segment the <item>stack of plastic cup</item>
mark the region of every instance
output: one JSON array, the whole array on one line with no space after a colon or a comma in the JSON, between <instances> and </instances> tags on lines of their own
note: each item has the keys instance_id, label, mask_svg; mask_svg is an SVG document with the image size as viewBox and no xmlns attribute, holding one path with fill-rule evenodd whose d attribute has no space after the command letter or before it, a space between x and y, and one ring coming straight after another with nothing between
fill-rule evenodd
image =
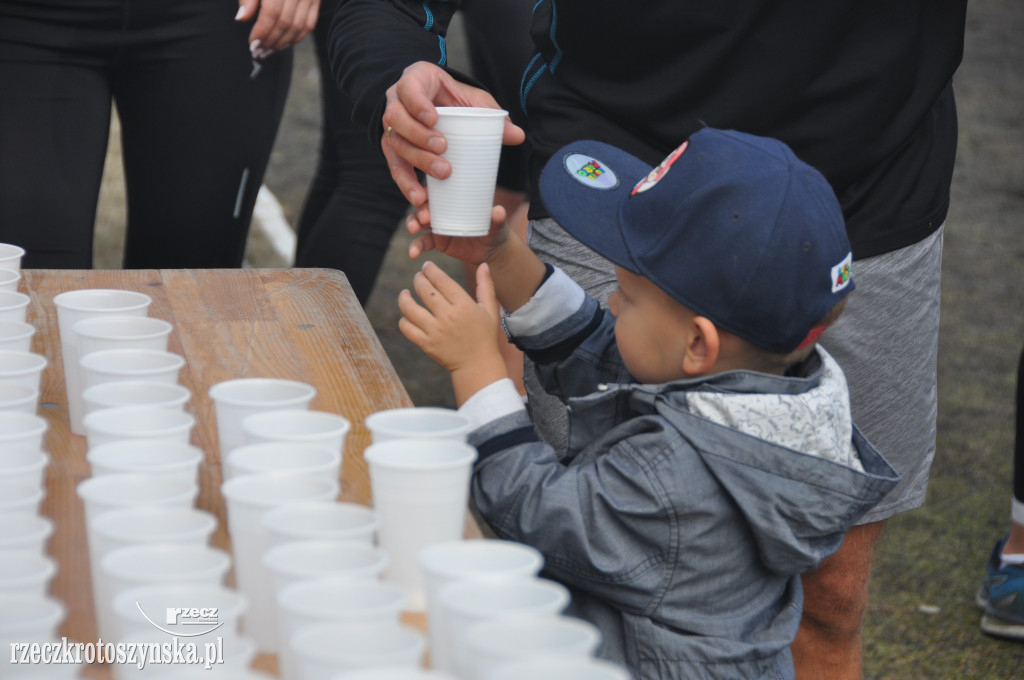
<instances>
[{"instance_id":1,"label":"stack of plastic cup","mask_svg":"<svg viewBox=\"0 0 1024 680\"><path fill-rule=\"evenodd\" d=\"M21 278L22 278L20 272L13 270L0 268L0 291L4 291L17 292Z\"/></svg>"},{"instance_id":2,"label":"stack of plastic cup","mask_svg":"<svg viewBox=\"0 0 1024 680\"><path fill-rule=\"evenodd\" d=\"M375 513L367 506L346 502L336 501L332 502L304 502L285 505L266 512L262 517L262 524L270 534L275 545L283 542L299 540L336 540L374 544L377 524Z\"/></svg>"},{"instance_id":3,"label":"stack of plastic cup","mask_svg":"<svg viewBox=\"0 0 1024 680\"><path fill-rule=\"evenodd\" d=\"M306 626L321 623L370 624L390 623L397 626L407 600L405 591L397 586L378 581L353 581L349 579L328 577L320 579L298 581L283 588L277 595L277 622L279 639L288 640L289 644L278 650L279 666L285 679L299 677L293 636Z\"/></svg>"},{"instance_id":4,"label":"stack of plastic cup","mask_svg":"<svg viewBox=\"0 0 1024 680\"><path fill-rule=\"evenodd\" d=\"M25 323L27 316L27 309L31 301L30 297L23 293L15 291L0 291L0 321L11 321L19 323Z\"/></svg>"},{"instance_id":5,"label":"stack of plastic cup","mask_svg":"<svg viewBox=\"0 0 1024 680\"><path fill-rule=\"evenodd\" d=\"M88 414L83 420L86 431L87 445L90 450L104 443L125 440L162 440L189 443L196 418L185 411L148 405L146 406L128 406L97 410Z\"/></svg>"},{"instance_id":6,"label":"stack of plastic cup","mask_svg":"<svg viewBox=\"0 0 1024 680\"><path fill-rule=\"evenodd\" d=\"M446 658L451 660L451 672L461 678L468 678L470 670L464 637L471 625L482 621L553 617L562 613L569 602L570 597L567 589L557 582L538 578L531 578L496 582L484 581L454 581L442 587L438 592L436 613L440 616L432 625L439 624L442 637L438 644L446 649Z\"/></svg>"},{"instance_id":7,"label":"stack of plastic cup","mask_svg":"<svg viewBox=\"0 0 1024 680\"><path fill-rule=\"evenodd\" d=\"M199 490L196 481L161 477L154 475L121 473L89 477L77 485L77 494L83 503L84 517L97 623L100 633L109 638L112 631L112 605L113 589L108 582L108 577L102 566L107 554L100 554L97 539L93 537L94 527L104 513L126 508L141 510L155 506L163 506L184 509L191 508Z\"/></svg>"},{"instance_id":8,"label":"stack of plastic cup","mask_svg":"<svg viewBox=\"0 0 1024 680\"><path fill-rule=\"evenodd\" d=\"M89 449L87 456L94 477L112 474L130 473L156 475L166 479L174 478L198 484L198 469L205 455L201 449L185 442L170 440L136 439L125 439L104 443Z\"/></svg>"},{"instance_id":9,"label":"stack of plastic cup","mask_svg":"<svg viewBox=\"0 0 1024 680\"><path fill-rule=\"evenodd\" d=\"M262 523L262 516L269 510L293 503L313 501L334 501L338 495L339 484L336 478L317 479L309 476L281 473L241 474L225 482L221 488L226 503L228 528L235 561L235 583L249 601L249 607L243 618L243 629L255 642L260 651L277 652L274 618L274 603L270 578L262 558L272 543L272 537Z\"/></svg>"},{"instance_id":10,"label":"stack of plastic cup","mask_svg":"<svg viewBox=\"0 0 1024 680\"><path fill-rule=\"evenodd\" d=\"M390 667L401 666L415 668L421 665L425 649L425 639L422 633L412 628L391 622L356 624L325 623L309 625L299 629L292 637L291 643L297 666L297 677L303 680L329 680L340 671L371 667Z\"/></svg>"},{"instance_id":11,"label":"stack of plastic cup","mask_svg":"<svg viewBox=\"0 0 1024 680\"><path fill-rule=\"evenodd\" d=\"M32 339L35 333L35 327L31 324L23 322L11 321L0 321L0 349L14 351L30 351Z\"/></svg>"},{"instance_id":12,"label":"stack of plastic cup","mask_svg":"<svg viewBox=\"0 0 1024 680\"><path fill-rule=\"evenodd\" d=\"M41 387L41 376L48 363L46 357L36 352L0 349L0 384L20 384L32 388L38 393Z\"/></svg>"},{"instance_id":13,"label":"stack of plastic cup","mask_svg":"<svg viewBox=\"0 0 1024 680\"><path fill-rule=\"evenodd\" d=\"M364 450L364 456L368 464L374 508L379 522L378 535L380 545L392 559L384 578L407 589L410 610L425 610L426 600L422 575L417 562L420 551L429 545L464 537L468 509L469 485L472 465L477 456L476 449L462 442L444 439L396 439L372 444Z\"/></svg>"},{"instance_id":14,"label":"stack of plastic cup","mask_svg":"<svg viewBox=\"0 0 1024 680\"><path fill-rule=\"evenodd\" d=\"M327 540L305 540L280 543L264 553L263 562L270 574L273 593L278 593L286 586L298 581L327 577L346 578L356 581L377 580L387 565L388 557L381 549L367 543Z\"/></svg>"},{"instance_id":15,"label":"stack of plastic cup","mask_svg":"<svg viewBox=\"0 0 1024 680\"><path fill-rule=\"evenodd\" d=\"M401 667L370 667L344 671L331 676L331 680L459 680L449 673L429 668Z\"/></svg>"},{"instance_id":16,"label":"stack of plastic cup","mask_svg":"<svg viewBox=\"0 0 1024 680\"><path fill-rule=\"evenodd\" d=\"M21 271L21 262L25 252L23 248L14 244L4 243L0 243L0 269L17 272Z\"/></svg>"},{"instance_id":17,"label":"stack of plastic cup","mask_svg":"<svg viewBox=\"0 0 1024 680\"><path fill-rule=\"evenodd\" d=\"M536 658L506 664L498 668L489 676L489 680L521 680L526 677L532 680L632 680L629 672L623 668L608 661L598 659L584 658L544 657Z\"/></svg>"},{"instance_id":18,"label":"stack of plastic cup","mask_svg":"<svg viewBox=\"0 0 1024 680\"><path fill-rule=\"evenodd\" d=\"M109 289L79 289L58 294L52 299L56 308L68 403L69 417L72 433L85 434L82 418L84 411L81 395L84 388L79 362L82 356L79 350L77 334L71 331L75 324L85 319L103 316L146 316L152 300L149 296L136 291Z\"/></svg>"},{"instance_id":19,"label":"stack of plastic cup","mask_svg":"<svg viewBox=\"0 0 1024 680\"><path fill-rule=\"evenodd\" d=\"M487 680L496 669L509 663L539 658L563 657L579 659L593 658L601 639L600 631L592 623L567 616L554 616L534 619L486 620L470 625L462 637L467 660L466 680Z\"/></svg>"},{"instance_id":20,"label":"stack of plastic cup","mask_svg":"<svg viewBox=\"0 0 1024 680\"><path fill-rule=\"evenodd\" d=\"M308 409L317 391L312 385L297 381L273 378L241 378L219 382L210 388L209 395L214 402L220 454L223 459L229 451L246 443L241 423L246 417L265 411L287 409Z\"/></svg>"},{"instance_id":21,"label":"stack of plastic cup","mask_svg":"<svg viewBox=\"0 0 1024 680\"><path fill-rule=\"evenodd\" d=\"M82 394L86 415L100 409L136 405L158 406L164 408L183 410L191 397L191 391L182 384L140 380L128 380L102 383L86 388Z\"/></svg>"},{"instance_id":22,"label":"stack of plastic cup","mask_svg":"<svg viewBox=\"0 0 1024 680\"><path fill-rule=\"evenodd\" d=\"M444 629L445 622L438 610L437 594L442 587L452 582L470 580L497 582L536 577L543 566L543 557L539 551L525 544L494 539L462 539L432 544L421 550L418 559L423 575L426 595L432 665L436 668L451 671L453 666L450 649L444 643L446 636Z\"/></svg>"},{"instance_id":23,"label":"stack of plastic cup","mask_svg":"<svg viewBox=\"0 0 1024 680\"><path fill-rule=\"evenodd\" d=\"M343 454L345 439L351 427L349 421L342 416L333 413L303 409L279 409L251 415L243 420L241 425L246 443L250 444L268 442L298 443L319 445Z\"/></svg>"},{"instance_id":24,"label":"stack of plastic cup","mask_svg":"<svg viewBox=\"0 0 1024 680\"><path fill-rule=\"evenodd\" d=\"M265 442L257 444L248 444L234 448L222 459L225 482L241 474L278 473L303 474L324 479L340 479L342 459L339 451L317 444L309 444L278 442Z\"/></svg>"},{"instance_id":25,"label":"stack of plastic cup","mask_svg":"<svg viewBox=\"0 0 1024 680\"><path fill-rule=\"evenodd\" d=\"M504 110L472 107L437 107L438 120L434 127L446 137L447 146L442 156L451 163L451 174L444 181L427 176L427 187L430 203L431 230L435 233L452 236L482 236L488 234L494 197L503 130L508 114Z\"/></svg>"},{"instance_id":26,"label":"stack of plastic cup","mask_svg":"<svg viewBox=\"0 0 1024 680\"><path fill-rule=\"evenodd\" d=\"M365 417L364 424L371 433L372 443L378 443L393 439L449 439L464 441L474 425L470 419L456 410L438 407L409 407L378 411Z\"/></svg>"}]
</instances>

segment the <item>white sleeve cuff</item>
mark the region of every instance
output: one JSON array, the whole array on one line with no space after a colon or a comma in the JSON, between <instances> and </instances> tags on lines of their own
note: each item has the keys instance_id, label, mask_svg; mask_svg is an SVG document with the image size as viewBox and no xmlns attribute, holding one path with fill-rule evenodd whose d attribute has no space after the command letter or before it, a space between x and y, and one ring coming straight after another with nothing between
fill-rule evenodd
<instances>
[{"instance_id":1,"label":"white sleeve cuff","mask_svg":"<svg viewBox=\"0 0 1024 680\"><path fill-rule=\"evenodd\" d=\"M523 401L511 379L505 378L488 385L474 393L459 409L460 413L470 418L476 427L504 416L525 409Z\"/></svg>"},{"instance_id":2,"label":"white sleeve cuff","mask_svg":"<svg viewBox=\"0 0 1024 680\"><path fill-rule=\"evenodd\" d=\"M585 294L582 288L560 269L554 268L552 274L538 289L526 304L505 317L506 328L514 336L525 336L533 335L553 327L577 311L584 302Z\"/></svg>"}]
</instances>

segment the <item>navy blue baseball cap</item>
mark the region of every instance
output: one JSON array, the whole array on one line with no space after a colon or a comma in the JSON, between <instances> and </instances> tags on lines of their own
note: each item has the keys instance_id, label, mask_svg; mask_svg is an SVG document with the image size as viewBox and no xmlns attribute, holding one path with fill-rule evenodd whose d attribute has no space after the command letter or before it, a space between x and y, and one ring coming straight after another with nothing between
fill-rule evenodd
<instances>
[{"instance_id":1,"label":"navy blue baseball cap","mask_svg":"<svg viewBox=\"0 0 1024 680\"><path fill-rule=\"evenodd\" d=\"M721 327L761 348L786 354L813 341L821 331L814 326L854 287L851 275L852 256L840 207L832 188L820 172L798 159L787 145L777 140L738 132L707 128L697 131L655 168L612 145L590 140L575 141L556 152L541 171L540 193L551 216L575 238L613 263L650 280L678 302Z\"/></svg>"}]
</instances>

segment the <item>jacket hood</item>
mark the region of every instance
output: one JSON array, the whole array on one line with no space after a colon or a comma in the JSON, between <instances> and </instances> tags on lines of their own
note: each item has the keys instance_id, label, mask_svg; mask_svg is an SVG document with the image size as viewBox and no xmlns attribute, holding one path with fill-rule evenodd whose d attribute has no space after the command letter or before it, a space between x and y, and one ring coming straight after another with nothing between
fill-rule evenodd
<instances>
[{"instance_id":1,"label":"jacket hood","mask_svg":"<svg viewBox=\"0 0 1024 680\"><path fill-rule=\"evenodd\" d=\"M810 362L805 377L783 377L745 371L728 372L700 380L679 381L662 385L628 385L608 387L604 395L576 401L573 407L594 408L601 402L616 403L619 414L627 398L631 414L648 413L665 419L689 445L725 491L748 524L764 564L775 573L792 574L812 569L838 548L846 531L896 485L900 477L852 424L846 381L836 362L820 347L818 357Z\"/></svg>"}]
</instances>

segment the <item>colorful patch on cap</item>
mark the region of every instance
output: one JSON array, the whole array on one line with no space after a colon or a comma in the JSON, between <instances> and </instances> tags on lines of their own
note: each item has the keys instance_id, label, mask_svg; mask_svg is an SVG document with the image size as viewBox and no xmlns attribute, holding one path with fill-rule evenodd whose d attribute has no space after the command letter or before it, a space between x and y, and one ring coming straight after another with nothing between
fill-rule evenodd
<instances>
[{"instance_id":1,"label":"colorful patch on cap","mask_svg":"<svg viewBox=\"0 0 1024 680\"><path fill-rule=\"evenodd\" d=\"M682 154L688 146L688 140L678 147L670 154L655 168L636 184L631 192L631 196L647 191L660 181L667 173L673 164Z\"/></svg>"},{"instance_id":2,"label":"colorful patch on cap","mask_svg":"<svg viewBox=\"0 0 1024 680\"><path fill-rule=\"evenodd\" d=\"M852 275L852 253L848 253L844 259L838 264L833 267L831 271L832 285L832 292L835 293L840 291L848 286Z\"/></svg>"},{"instance_id":3,"label":"colorful patch on cap","mask_svg":"<svg viewBox=\"0 0 1024 680\"><path fill-rule=\"evenodd\" d=\"M589 155L574 153L566 155L563 161L564 168L575 180L593 189L610 190L619 186L619 180L615 173L605 164Z\"/></svg>"}]
</instances>

